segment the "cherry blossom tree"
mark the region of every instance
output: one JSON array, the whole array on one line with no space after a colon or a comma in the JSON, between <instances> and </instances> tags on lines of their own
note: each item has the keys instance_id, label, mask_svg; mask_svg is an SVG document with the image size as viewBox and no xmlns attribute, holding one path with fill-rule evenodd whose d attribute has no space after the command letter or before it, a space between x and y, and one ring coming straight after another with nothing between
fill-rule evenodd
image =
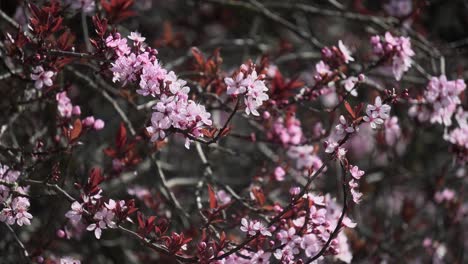
<instances>
[{"instance_id":1,"label":"cherry blossom tree","mask_svg":"<svg viewBox=\"0 0 468 264\"><path fill-rule=\"evenodd\" d=\"M1 263L199 263L206 264L255 263L465 263L468 203L465 198L468 151L468 102L466 98L466 31L440 32L441 21L448 18L468 27L457 9L468 9L464 1L372 0L276 1L240 0L159 1L139 0L43 0L0 2L0 94L0 249Z\"/></svg>"}]
</instances>

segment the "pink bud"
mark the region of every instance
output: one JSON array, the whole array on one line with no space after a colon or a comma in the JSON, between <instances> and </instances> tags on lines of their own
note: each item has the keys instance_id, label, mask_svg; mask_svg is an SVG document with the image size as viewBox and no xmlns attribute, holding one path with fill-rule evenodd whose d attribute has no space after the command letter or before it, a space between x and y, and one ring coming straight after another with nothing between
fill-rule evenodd
<instances>
[{"instance_id":1,"label":"pink bud","mask_svg":"<svg viewBox=\"0 0 468 264\"><path fill-rule=\"evenodd\" d=\"M380 43L380 37L378 36L372 36L371 39L371 44L377 45L376 44Z\"/></svg>"},{"instance_id":2,"label":"pink bud","mask_svg":"<svg viewBox=\"0 0 468 264\"><path fill-rule=\"evenodd\" d=\"M251 133L250 135L250 139L252 142L256 142L256 137L255 133Z\"/></svg>"},{"instance_id":3,"label":"pink bud","mask_svg":"<svg viewBox=\"0 0 468 264\"><path fill-rule=\"evenodd\" d=\"M62 238L66 237L65 236L65 232L61 229L58 229L56 232L57 237Z\"/></svg>"},{"instance_id":4,"label":"pink bud","mask_svg":"<svg viewBox=\"0 0 468 264\"><path fill-rule=\"evenodd\" d=\"M75 115L79 116L80 114L81 116L81 111L80 106L74 106L72 110L72 114Z\"/></svg>"},{"instance_id":5,"label":"pink bud","mask_svg":"<svg viewBox=\"0 0 468 264\"><path fill-rule=\"evenodd\" d=\"M97 119L94 123L94 129L98 131L99 130L103 129L105 125L104 121L100 119Z\"/></svg>"},{"instance_id":6,"label":"pink bud","mask_svg":"<svg viewBox=\"0 0 468 264\"><path fill-rule=\"evenodd\" d=\"M118 159L113 159L112 161L113 169L116 171L118 171L122 170L123 166L123 163Z\"/></svg>"},{"instance_id":7,"label":"pink bud","mask_svg":"<svg viewBox=\"0 0 468 264\"><path fill-rule=\"evenodd\" d=\"M264 119L268 119L272 116L271 115L268 111L264 111L266 112L263 112L263 117Z\"/></svg>"},{"instance_id":8,"label":"pink bud","mask_svg":"<svg viewBox=\"0 0 468 264\"><path fill-rule=\"evenodd\" d=\"M327 47L326 47L324 48L323 48L321 52L323 57L328 58L332 57L333 55L332 51Z\"/></svg>"},{"instance_id":9,"label":"pink bud","mask_svg":"<svg viewBox=\"0 0 468 264\"><path fill-rule=\"evenodd\" d=\"M275 204L273 208L276 212L282 212L283 210L283 209L280 205L276 204Z\"/></svg>"},{"instance_id":10,"label":"pink bud","mask_svg":"<svg viewBox=\"0 0 468 264\"><path fill-rule=\"evenodd\" d=\"M300 192L300 187L291 187L289 191L292 196L295 196L299 194Z\"/></svg>"},{"instance_id":11,"label":"pink bud","mask_svg":"<svg viewBox=\"0 0 468 264\"><path fill-rule=\"evenodd\" d=\"M90 117L86 117L82 122L85 126L90 127L94 125L95 121L94 117L92 116L88 116Z\"/></svg>"},{"instance_id":12,"label":"pink bud","mask_svg":"<svg viewBox=\"0 0 468 264\"><path fill-rule=\"evenodd\" d=\"M274 175L276 180L279 181L283 181L284 179L285 174L286 174L284 169L280 166L279 166L275 168Z\"/></svg>"},{"instance_id":13,"label":"pink bud","mask_svg":"<svg viewBox=\"0 0 468 264\"><path fill-rule=\"evenodd\" d=\"M366 78L364 74L359 74L358 76L358 80L361 82L365 80Z\"/></svg>"}]
</instances>

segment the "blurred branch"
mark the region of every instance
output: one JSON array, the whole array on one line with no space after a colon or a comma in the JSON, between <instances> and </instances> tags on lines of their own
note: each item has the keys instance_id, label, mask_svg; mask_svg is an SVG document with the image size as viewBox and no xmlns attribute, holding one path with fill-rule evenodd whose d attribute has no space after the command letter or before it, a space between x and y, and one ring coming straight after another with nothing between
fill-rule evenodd
<instances>
[{"instance_id":1,"label":"blurred branch","mask_svg":"<svg viewBox=\"0 0 468 264\"><path fill-rule=\"evenodd\" d=\"M294 24L268 9L265 5L255 0L249 0L249 3L230 0L206 0L204 1L219 4L226 6L236 7L243 8L250 11L261 14L272 21L277 23L288 29L300 37L307 41L314 47L318 49L321 49L323 45L314 37L308 34L308 33L294 25Z\"/></svg>"},{"instance_id":2,"label":"blurred branch","mask_svg":"<svg viewBox=\"0 0 468 264\"><path fill-rule=\"evenodd\" d=\"M28 251L22 242L16 234L12 227L6 223L4 223L4 224L8 230L9 230L13 237L15 241L19 247L22 252L22 257L23 257L25 261L24 263L28 263L30 262L29 255Z\"/></svg>"}]
</instances>

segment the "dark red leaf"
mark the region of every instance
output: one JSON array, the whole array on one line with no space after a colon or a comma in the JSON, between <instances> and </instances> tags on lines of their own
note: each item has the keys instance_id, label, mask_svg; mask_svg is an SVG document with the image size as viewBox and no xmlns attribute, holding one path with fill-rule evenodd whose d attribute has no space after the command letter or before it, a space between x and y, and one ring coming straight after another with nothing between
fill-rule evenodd
<instances>
[{"instance_id":1,"label":"dark red leaf","mask_svg":"<svg viewBox=\"0 0 468 264\"><path fill-rule=\"evenodd\" d=\"M80 119L76 119L73 125L73 129L70 132L70 138L69 136L70 141L75 141L80 135L82 131L82 126L81 121Z\"/></svg>"},{"instance_id":2,"label":"dark red leaf","mask_svg":"<svg viewBox=\"0 0 468 264\"><path fill-rule=\"evenodd\" d=\"M354 120L356 117L356 115L353 109L349 103L345 100L344 103L345 107L347 111L351 116Z\"/></svg>"},{"instance_id":3,"label":"dark red leaf","mask_svg":"<svg viewBox=\"0 0 468 264\"><path fill-rule=\"evenodd\" d=\"M218 205L217 202L214 190L212 189L211 185L208 184L208 188L209 198L210 208L212 209L217 208Z\"/></svg>"},{"instance_id":4,"label":"dark red leaf","mask_svg":"<svg viewBox=\"0 0 468 264\"><path fill-rule=\"evenodd\" d=\"M203 67L205 63L205 60L203 55L199 49L195 47L192 47L191 50L192 54L196 61L198 65Z\"/></svg>"}]
</instances>

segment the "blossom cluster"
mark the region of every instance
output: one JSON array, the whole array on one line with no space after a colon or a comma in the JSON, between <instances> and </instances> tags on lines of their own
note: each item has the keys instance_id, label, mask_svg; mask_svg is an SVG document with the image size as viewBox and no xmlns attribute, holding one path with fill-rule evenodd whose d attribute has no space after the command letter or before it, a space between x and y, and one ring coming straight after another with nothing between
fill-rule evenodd
<instances>
[{"instance_id":1,"label":"blossom cluster","mask_svg":"<svg viewBox=\"0 0 468 264\"><path fill-rule=\"evenodd\" d=\"M362 193L360 193L358 189L359 185L358 182L363 175L364 175L364 171L360 170L357 166L350 165L350 167L349 171L352 178L348 183L353 200L356 204L360 202L362 197Z\"/></svg>"},{"instance_id":2,"label":"blossom cluster","mask_svg":"<svg viewBox=\"0 0 468 264\"><path fill-rule=\"evenodd\" d=\"M466 88L466 84L462 79L452 80L447 80L447 76L443 75L439 77L432 77L425 89L424 97L421 103L426 104L430 107L430 110L426 108L420 110L416 104L410 110L410 115L415 115L417 114L419 121L427 121L427 117L431 123L437 123L446 126L450 126L452 123L452 118L457 109L457 107L461 102L459 96Z\"/></svg>"},{"instance_id":3,"label":"blossom cluster","mask_svg":"<svg viewBox=\"0 0 468 264\"><path fill-rule=\"evenodd\" d=\"M81 112L80 106L77 105L73 106L72 102L68 96L66 91L61 92L56 94L57 108L59 115L63 118L70 118L73 114L78 116L82 113Z\"/></svg>"},{"instance_id":4,"label":"blossom cluster","mask_svg":"<svg viewBox=\"0 0 468 264\"><path fill-rule=\"evenodd\" d=\"M70 98L68 96L66 91L64 91L56 94L57 108L60 117L67 119L71 119L72 115L77 116L81 116L81 109L79 105L73 105ZM95 116L88 116L82 120L82 124L86 127L91 128L97 131L103 129L105 125L104 121L100 119L95 119Z\"/></svg>"},{"instance_id":5,"label":"blossom cluster","mask_svg":"<svg viewBox=\"0 0 468 264\"><path fill-rule=\"evenodd\" d=\"M304 195L304 200L310 204L309 211L299 210L295 216L288 221L284 221L277 225L268 228L256 220L248 220L243 218L241 222L241 230L251 236L260 234L268 241L273 250L267 250L263 248L258 248L252 251L242 250L240 253L244 256L250 257L248 259L244 258L234 254L219 262L224 264L237 263L271 263L273 257L282 263L295 263L298 261L303 261L302 256L309 258L314 257L325 245L336 228L346 227L353 228L357 225L346 216L340 221L341 208L329 195L323 196L309 193ZM326 248L326 254L333 254L335 258L350 264L352 257L346 236L341 230Z\"/></svg>"},{"instance_id":6,"label":"blossom cluster","mask_svg":"<svg viewBox=\"0 0 468 264\"><path fill-rule=\"evenodd\" d=\"M408 71L412 64L412 58L415 54L411 47L411 43L409 38L405 37L397 37L393 36L390 32L386 32L384 37L378 36L378 35L371 37L371 43L373 50L374 54L380 57L385 58L391 61L393 74L396 80L401 80L404 72Z\"/></svg>"},{"instance_id":7,"label":"blossom cluster","mask_svg":"<svg viewBox=\"0 0 468 264\"><path fill-rule=\"evenodd\" d=\"M317 95L321 95L324 100L326 105L329 105L328 101L335 101L337 86L338 83L343 87L345 91L353 96L358 96L357 87L357 83L364 81L365 77L363 73L356 76L347 76L342 72L335 71L334 69L338 69L342 66L348 64L354 60L349 49L344 44L341 40L338 43L338 47L334 46L330 47L324 47L321 52L322 56L322 60L315 64L315 73L313 77L316 86L320 88ZM340 82L335 82L334 77L338 77L342 80Z\"/></svg>"},{"instance_id":8,"label":"blossom cluster","mask_svg":"<svg viewBox=\"0 0 468 264\"><path fill-rule=\"evenodd\" d=\"M244 95L245 111L247 115L251 114L255 116L259 116L258 108L262 106L263 102L269 99L267 92L268 90L263 79L265 77L262 75L258 75L253 65L249 66L243 64L238 72L234 74L234 77L226 77L224 80L227 87L227 94L235 96Z\"/></svg>"},{"instance_id":9,"label":"blossom cluster","mask_svg":"<svg viewBox=\"0 0 468 264\"><path fill-rule=\"evenodd\" d=\"M82 227L89 231L93 231L96 238L100 239L102 235L102 231L106 229L115 229L119 223L123 221L132 221L128 216L132 213L136 211L136 209L132 200L129 201L108 199L102 195L102 190L98 184L104 180L100 173L100 170L94 169L86 184L82 189L81 199L74 201L71 205L71 210L67 211L65 214L73 228L68 230L78 229L78 233ZM68 237L74 236L73 230L68 232Z\"/></svg>"},{"instance_id":10,"label":"blossom cluster","mask_svg":"<svg viewBox=\"0 0 468 264\"><path fill-rule=\"evenodd\" d=\"M137 33L132 32L128 38L133 41L132 47L128 46L127 39L123 38L117 33L108 36L105 44L115 52L116 58L111 67L114 82L120 81L124 84L130 83L139 86L137 93L144 96L148 96L156 98L157 102L153 109L154 111L151 118L151 126L147 127L147 131L151 136L151 140L154 141L165 139L168 133L176 131L183 133L186 139L186 147L188 148L192 137L193 138L203 137L202 130L205 126L212 126L211 115L204 106L189 99L190 88L186 86L187 82L178 78L173 71L168 71L162 67L156 56L158 54L157 50L151 48L146 45L144 37Z\"/></svg>"},{"instance_id":11,"label":"blossom cluster","mask_svg":"<svg viewBox=\"0 0 468 264\"><path fill-rule=\"evenodd\" d=\"M334 46L330 48L328 47L324 47L321 52L323 61L319 62L319 63L323 62L322 67L323 65L322 69L326 70L332 68L338 68L336 67L343 64L347 64L353 61L354 61L354 59L351 55L351 54L350 50L346 46L341 40L338 43L338 47Z\"/></svg>"},{"instance_id":12,"label":"blossom cluster","mask_svg":"<svg viewBox=\"0 0 468 264\"><path fill-rule=\"evenodd\" d=\"M400 129L396 118L389 118L391 109L390 105L383 103L381 97L377 96L373 105L371 104L367 105L366 110L366 114L362 119L364 123L368 124L372 129L376 129L380 126L385 123L386 126L385 137L389 145L393 144L400 135ZM359 125L354 122L348 122L342 114L339 118L339 122L335 127L335 129L325 142L325 153L333 154L340 160L345 160L347 151L345 147L341 146L343 142L342 141L347 135L359 131ZM358 180L364 175L364 171L360 170L357 166L349 165L349 171L352 177L348 184L355 204L360 202L362 195L358 189L359 185Z\"/></svg>"},{"instance_id":13,"label":"blossom cluster","mask_svg":"<svg viewBox=\"0 0 468 264\"><path fill-rule=\"evenodd\" d=\"M30 225L33 217L28 211L30 206L30 202L27 196L29 187L27 186L18 186L18 179L20 175L20 172L12 169L5 165L0 164L0 209L1 207L0 216L0 221L13 226L15 223L20 226L26 225Z\"/></svg>"},{"instance_id":14,"label":"blossom cluster","mask_svg":"<svg viewBox=\"0 0 468 264\"><path fill-rule=\"evenodd\" d=\"M457 121L457 125L451 131L444 134L444 139L449 142L454 146L459 155L460 161L468 162L468 111L463 110L463 108L459 107L457 112L455 115L455 120Z\"/></svg>"},{"instance_id":15,"label":"blossom cluster","mask_svg":"<svg viewBox=\"0 0 468 264\"><path fill-rule=\"evenodd\" d=\"M267 135L270 140L279 140L284 146L291 145L298 145L303 139L303 133L300 120L299 120L293 116L287 116L286 118L278 117L274 122L269 133Z\"/></svg>"},{"instance_id":16,"label":"blossom cluster","mask_svg":"<svg viewBox=\"0 0 468 264\"><path fill-rule=\"evenodd\" d=\"M270 236L272 235L270 231L259 221L255 220L249 220L243 217L241 221L241 225L240 229L244 232L251 236L255 235L258 233L257 232L264 236Z\"/></svg>"},{"instance_id":17,"label":"blossom cluster","mask_svg":"<svg viewBox=\"0 0 468 264\"><path fill-rule=\"evenodd\" d=\"M296 164L296 168L300 170L306 170L311 169L316 172L323 164L322 160L317 156L314 146L310 145L305 145L301 146L290 146L287 152L287 156L291 159L294 160Z\"/></svg>"},{"instance_id":18,"label":"blossom cluster","mask_svg":"<svg viewBox=\"0 0 468 264\"><path fill-rule=\"evenodd\" d=\"M468 152L468 113L461 105L461 101L460 97L466 89L466 84L463 79L451 80L447 80L447 76L443 75L439 77L432 77L425 89L423 98L418 100L413 100L413 104L410 108L408 114L413 117L417 118L421 122L427 122L440 124L445 127L444 139L452 144L459 155L461 161L465 160ZM457 125L454 125L453 119L455 119Z\"/></svg>"}]
</instances>

